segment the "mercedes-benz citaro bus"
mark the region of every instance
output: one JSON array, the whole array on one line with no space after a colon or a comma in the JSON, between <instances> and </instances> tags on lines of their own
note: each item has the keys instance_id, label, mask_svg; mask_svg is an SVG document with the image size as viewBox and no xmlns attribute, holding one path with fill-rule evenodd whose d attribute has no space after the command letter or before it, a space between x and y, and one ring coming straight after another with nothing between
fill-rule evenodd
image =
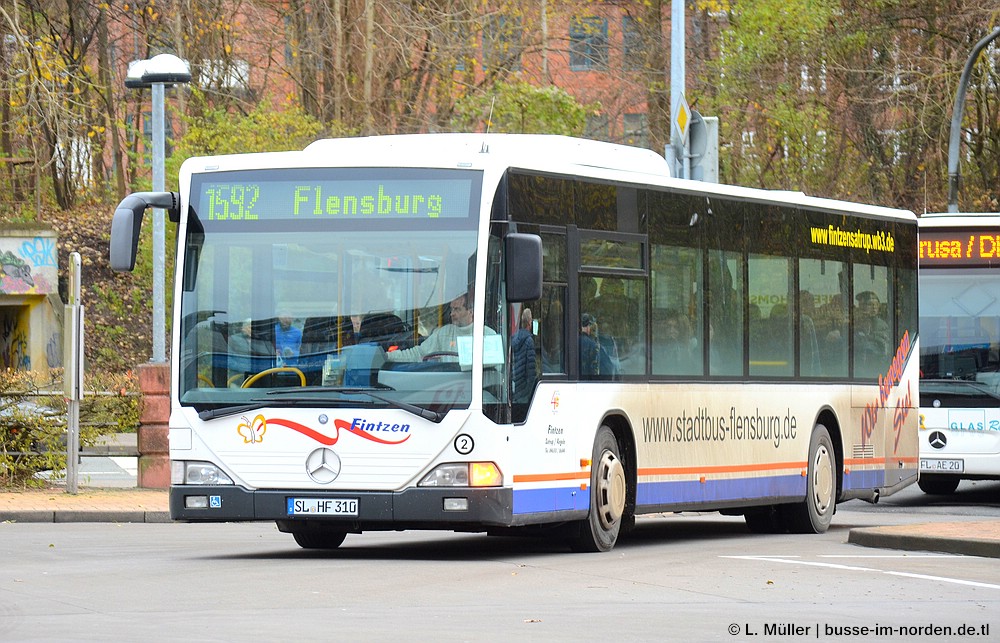
<instances>
[{"instance_id":1,"label":"mercedes-benz citaro bus","mask_svg":"<svg viewBox=\"0 0 1000 643\"><path fill-rule=\"evenodd\" d=\"M934 213L920 216L919 275L920 285L919 308L921 336L920 363L920 489L929 494L952 494L962 479L1000 479L1000 214L980 213Z\"/></svg>"},{"instance_id":2,"label":"mercedes-benz citaro bus","mask_svg":"<svg viewBox=\"0 0 1000 643\"><path fill-rule=\"evenodd\" d=\"M428 134L320 140L299 151L191 158L180 168L179 193L137 193L125 198L113 217L110 254L114 269L133 267L143 210L164 207L178 227L171 351L170 510L173 520L196 522L272 521L304 548L337 548L348 535L376 530L439 529L559 538L576 551L608 551L641 514L715 510L743 517L754 532L825 532L840 501L891 494L917 480L917 220L911 212L779 192L672 179L662 156L640 148L551 135Z\"/></svg>"}]
</instances>

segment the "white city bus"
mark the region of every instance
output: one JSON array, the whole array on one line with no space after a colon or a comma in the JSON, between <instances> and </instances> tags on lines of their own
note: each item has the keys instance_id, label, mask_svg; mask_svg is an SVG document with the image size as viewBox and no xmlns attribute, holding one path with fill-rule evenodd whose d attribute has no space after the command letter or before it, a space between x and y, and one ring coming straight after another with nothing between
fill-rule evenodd
<instances>
[{"instance_id":1,"label":"white city bus","mask_svg":"<svg viewBox=\"0 0 1000 643\"><path fill-rule=\"evenodd\" d=\"M1000 479L1000 214L965 214L937 213L922 215L919 221L919 308L921 337L920 356L920 489L929 494L951 494L962 479Z\"/></svg>"},{"instance_id":2,"label":"white city bus","mask_svg":"<svg viewBox=\"0 0 1000 643\"><path fill-rule=\"evenodd\" d=\"M892 494L917 478L916 218L910 212L775 192L670 179L664 159L649 150L555 136L435 134L322 140L301 151L194 158L183 163L178 193L139 193L123 200L112 223L111 262L116 269L132 268L143 209L164 206L178 225L170 423L171 517L183 521L272 521L304 548L338 548L347 534L373 530L425 529L528 534L564 539L574 550L607 551L641 513L716 510L745 517L752 531L824 532L839 501Z\"/></svg>"}]
</instances>

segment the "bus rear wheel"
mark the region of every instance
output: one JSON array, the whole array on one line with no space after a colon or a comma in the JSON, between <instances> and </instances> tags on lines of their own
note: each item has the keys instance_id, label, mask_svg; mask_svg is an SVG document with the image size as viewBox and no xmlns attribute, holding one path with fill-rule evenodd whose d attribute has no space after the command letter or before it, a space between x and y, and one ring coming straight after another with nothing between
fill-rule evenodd
<instances>
[{"instance_id":1,"label":"bus rear wheel","mask_svg":"<svg viewBox=\"0 0 1000 643\"><path fill-rule=\"evenodd\" d=\"M301 548L308 549L337 549L344 541L346 537L346 531L329 529L308 529L292 531L292 534L295 541Z\"/></svg>"},{"instance_id":2,"label":"bus rear wheel","mask_svg":"<svg viewBox=\"0 0 1000 643\"><path fill-rule=\"evenodd\" d=\"M829 431L823 424L817 424L814 428L809 445L806 481L806 497L804 501L785 507L787 526L791 533L825 533L829 527L835 510L837 485L836 472L836 457Z\"/></svg>"},{"instance_id":3,"label":"bus rear wheel","mask_svg":"<svg viewBox=\"0 0 1000 643\"><path fill-rule=\"evenodd\" d=\"M756 507L746 510L744 514L745 521L748 528L752 533L759 534L774 534L786 532L785 515L780 505L770 505L768 506Z\"/></svg>"},{"instance_id":4,"label":"bus rear wheel","mask_svg":"<svg viewBox=\"0 0 1000 643\"><path fill-rule=\"evenodd\" d=\"M593 452L590 487L590 505L588 518L579 524L580 533L571 543L573 551L582 552L602 552L611 550L614 546L622 527L627 493L627 474L624 463L620 456L620 448L612 430L606 426L602 426L596 435Z\"/></svg>"}]
</instances>

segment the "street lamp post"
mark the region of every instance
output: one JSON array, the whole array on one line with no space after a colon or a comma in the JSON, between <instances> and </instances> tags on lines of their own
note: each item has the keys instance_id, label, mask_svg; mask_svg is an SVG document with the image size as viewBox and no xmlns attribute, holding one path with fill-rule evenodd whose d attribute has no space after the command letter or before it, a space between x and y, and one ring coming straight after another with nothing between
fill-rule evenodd
<instances>
[{"instance_id":1,"label":"street lamp post","mask_svg":"<svg viewBox=\"0 0 1000 643\"><path fill-rule=\"evenodd\" d=\"M968 84L972 69L980 53L987 45L1000 36L1000 27L980 40L973 49L968 58L962 72L954 103L949 140L948 171L948 213L958 213L959 169L959 162L961 139L961 125L964 113L966 93Z\"/></svg>"},{"instance_id":2,"label":"street lamp post","mask_svg":"<svg viewBox=\"0 0 1000 643\"><path fill-rule=\"evenodd\" d=\"M129 64L125 87L132 89L152 88L152 118L153 122L152 143L152 190L161 192L165 190L164 94L165 86L191 82L189 63L172 54L160 54L148 60L133 61ZM165 230L164 211L158 207L153 209L153 282L152 363L166 363L165 334L166 323L165 310Z\"/></svg>"}]
</instances>

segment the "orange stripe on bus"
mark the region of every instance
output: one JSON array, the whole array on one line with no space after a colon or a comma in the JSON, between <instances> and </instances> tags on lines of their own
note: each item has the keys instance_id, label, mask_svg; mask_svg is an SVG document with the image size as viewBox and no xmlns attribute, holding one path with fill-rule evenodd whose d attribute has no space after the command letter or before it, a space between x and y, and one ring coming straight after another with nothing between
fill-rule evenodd
<instances>
[{"instance_id":1,"label":"orange stripe on bus","mask_svg":"<svg viewBox=\"0 0 1000 643\"><path fill-rule=\"evenodd\" d=\"M865 458L852 458L844 460L844 465L865 465L872 464L885 465L886 463L890 463L900 462L912 464L917 464L920 458L916 457L905 457L891 456L893 457Z\"/></svg>"},{"instance_id":2,"label":"orange stripe on bus","mask_svg":"<svg viewBox=\"0 0 1000 643\"><path fill-rule=\"evenodd\" d=\"M656 467L640 469L637 473L641 476L702 474L709 473L725 473L746 472L791 469L800 469L807 464L805 461L795 462L761 463L757 464L709 466L693 467Z\"/></svg>"},{"instance_id":3,"label":"orange stripe on bus","mask_svg":"<svg viewBox=\"0 0 1000 643\"><path fill-rule=\"evenodd\" d=\"M590 476L590 472L584 471L582 472L559 473L545 474L528 474L514 475L512 480L516 483L523 482L541 482L548 481L569 480L584 479L589 480Z\"/></svg>"},{"instance_id":4,"label":"orange stripe on bus","mask_svg":"<svg viewBox=\"0 0 1000 643\"><path fill-rule=\"evenodd\" d=\"M787 462L691 467L655 467L638 469L638 476L690 475L769 471L786 470L799 470L802 474L809 464L805 461ZM515 475L513 479L515 483L589 479L590 474L586 471L545 474L527 474ZM868 458L866 459L849 459L844 461L844 466L877 465L885 466L887 458ZM907 457L890 458L891 463L897 461L915 463L919 458Z\"/></svg>"}]
</instances>

